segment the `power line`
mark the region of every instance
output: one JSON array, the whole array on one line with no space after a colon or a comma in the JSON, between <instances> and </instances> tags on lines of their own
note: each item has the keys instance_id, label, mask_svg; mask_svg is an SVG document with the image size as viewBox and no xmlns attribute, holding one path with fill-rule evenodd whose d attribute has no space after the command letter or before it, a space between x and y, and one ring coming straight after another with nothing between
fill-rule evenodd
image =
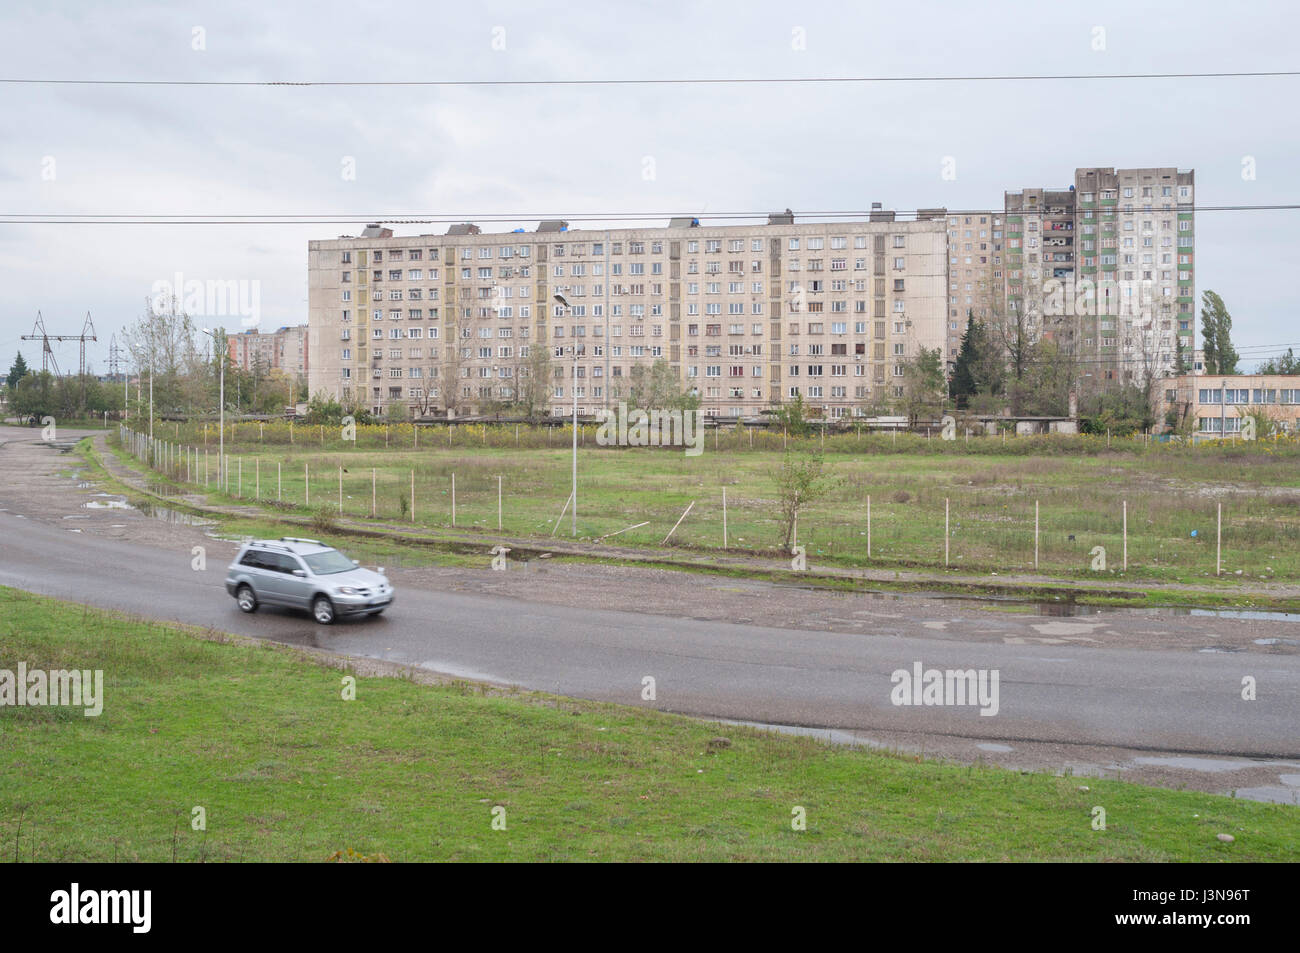
<instances>
[{"instance_id":1,"label":"power line","mask_svg":"<svg viewBox=\"0 0 1300 953\"><path fill-rule=\"evenodd\" d=\"M726 77L646 78L441 80L348 80L326 81L276 80L192 80L2 78L0 85L51 85L146 87L406 87L428 88L521 87L599 87L723 85L846 84L1013 82L1254 78L1300 77L1300 70L1271 71L1214 71L1210 72L953 75L810 77Z\"/></svg>"},{"instance_id":2,"label":"power line","mask_svg":"<svg viewBox=\"0 0 1300 953\"><path fill-rule=\"evenodd\" d=\"M152 225L303 225L371 223L389 225L420 225L455 224L464 222L507 223L561 219L567 222L643 221L682 217L681 212L571 213L469 213L455 215L411 212L397 213L104 213L0 212L0 224ZM1178 213L1293 211L1300 209L1300 202L1252 205L1187 205L1126 211L1116 210L1116 214L1148 215ZM972 215L1042 215L1041 210L1019 210L1009 213L999 209L935 209L890 210L894 221L914 221L926 218ZM882 210L795 211L796 216L806 219L868 219ZM708 220L763 220L771 212L709 212Z\"/></svg>"}]
</instances>

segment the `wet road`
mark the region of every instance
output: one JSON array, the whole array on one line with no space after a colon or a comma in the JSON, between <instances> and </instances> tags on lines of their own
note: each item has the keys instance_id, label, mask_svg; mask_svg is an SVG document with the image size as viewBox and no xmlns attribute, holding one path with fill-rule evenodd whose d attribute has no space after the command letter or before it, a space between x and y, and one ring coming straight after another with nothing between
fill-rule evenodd
<instances>
[{"instance_id":1,"label":"wet road","mask_svg":"<svg viewBox=\"0 0 1300 953\"><path fill-rule=\"evenodd\" d=\"M243 615L221 587L230 546L210 551L207 569L196 572L187 553L72 531L70 526L10 507L0 513L0 583L62 598L262 638L428 667L439 671L569 695L730 719L875 731L901 731L993 741L1091 745L1153 751L1278 758L1300 758L1300 656L1004 644L909 636L906 623L880 631L807 631L649 615L621 603L618 591L596 593L599 610L527 602L514 598L423 589L403 584L403 573L391 573L400 599L384 617L321 627L304 615L272 610ZM998 671L997 714L983 717L976 706L902 706L891 704L892 672L919 664L927 668ZM1247 675L1257 680L1258 700L1243 701L1240 686ZM655 699L643 699L645 678L654 678ZM194 529L195 542L213 543Z\"/></svg>"}]
</instances>

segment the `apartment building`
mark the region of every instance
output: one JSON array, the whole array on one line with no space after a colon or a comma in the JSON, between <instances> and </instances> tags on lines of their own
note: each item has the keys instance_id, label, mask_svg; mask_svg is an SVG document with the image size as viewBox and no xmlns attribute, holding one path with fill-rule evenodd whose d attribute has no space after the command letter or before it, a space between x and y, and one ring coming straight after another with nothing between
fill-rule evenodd
<instances>
[{"instance_id":1,"label":"apartment building","mask_svg":"<svg viewBox=\"0 0 1300 953\"><path fill-rule=\"evenodd\" d=\"M633 367L665 359L710 416L747 418L799 394L813 410L833 419L861 415L872 403L902 395L903 365L923 347L948 349L948 236L943 209L906 223L876 204L866 221L796 223L790 210L769 216L767 223L712 226L688 216L659 227L583 230L558 221L543 222L533 231L485 233L475 224L452 225L446 233L401 237L375 224L358 235L309 242L309 388L384 413L396 405L408 413L481 414L512 405L535 364L532 348L550 348L548 408L553 414L590 414L628 399Z\"/></svg>"},{"instance_id":2,"label":"apartment building","mask_svg":"<svg viewBox=\"0 0 1300 953\"><path fill-rule=\"evenodd\" d=\"M986 210L948 215L949 287L949 302L947 334L944 354L950 367L956 360L969 316L973 316L978 322L989 324L1005 315L1004 250L1004 211Z\"/></svg>"},{"instance_id":3,"label":"apartment building","mask_svg":"<svg viewBox=\"0 0 1300 953\"><path fill-rule=\"evenodd\" d=\"M304 380L308 379L310 350L308 325L282 327L272 332L262 332L252 329L227 337L231 364L249 373L258 368L264 373L276 370L296 379Z\"/></svg>"},{"instance_id":4,"label":"apartment building","mask_svg":"<svg viewBox=\"0 0 1300 953\"><path fill-rule=\"evenodd\" d=\"M1214 436L1240 434L1246 414L1261 413L1273 420L1284 433L1300 433L1300 375L1206 375L1197 373L1181 375L1164 382L1165 409L1174 411L1180 423L1190 421L1194 432L1204 436ZM1257 437L1268 436L1257 432Z\"/></svg>"},{"instance_id":5,"label":"apartment building","mask_svg":"<svg viewBox=\"0 0 1300 953\"><path fill-rule=\"evenodd\" d=\"M1179 349L1189 363L1195 350L1194 211L1194 171L1171 168L1088 168L1075 171L1075 188L1078 198L1077 232L1080 242L1078 278L1085 295L1091 293L1095 306L1077 317L1078 352L1081 360L1094 361L1106 379L1137 378L1149 373L1170 374L1177 366Z\"/></svg>"},{"instance_id":6,"label":"apartment building","mask_svg":"<svg viewBox=\"0 0 1300 953\"><path fill-rule=\"evenodd\" d=\"M1177 366L1180 347L1188 363L1195 349L1194 212L1194 171L1171 168L1076 168L1072 185L1064 189L1026 189L1004 195L1007 224L1006 306L1009 317L1022 316L1032 333L1056 340L1079 360L1081 377L1101 385L1172 373Z\"/></svg>"},{"instance_id":7,"label":"apartment building","mask_svg":"<svg viewBox=\"0 0 1300 953\"><path fill-rule=\"evenodd\" d=\"M1060 289L1073 287L1075 276L1075 193L1073 188L1053 189L1028 188L1004 194L1007 266L1005 283L1006 319L1035 338L1054 339L1068 348L1073 348L1073 327L1060 304Z\"/></svg>"}]
</instances>

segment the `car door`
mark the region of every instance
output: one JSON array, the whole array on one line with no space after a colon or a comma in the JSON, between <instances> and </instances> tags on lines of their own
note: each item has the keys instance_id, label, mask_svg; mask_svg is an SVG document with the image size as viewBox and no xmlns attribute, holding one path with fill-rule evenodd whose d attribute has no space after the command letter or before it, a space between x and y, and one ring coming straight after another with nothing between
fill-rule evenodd
<instances>
[{"instance_id":1,"label":"car door","mask_svg":"<svg viewBox=\"0 0 1300 953\"><path fill-rule=\"evenodd\" d=\"M313 582L308 573L306 567L299 558L291 554L280 553L274 555L278 562L279 576L278 582L285 604L299 608L309 608L313 589ZM295 571L303 571L303 576L294 575Z\"/></svg>"},{"instance_id":2,"label":"car door","mask_svg":"<svg viewBox=\"0 0 1300 953\"><path fill-rule=\"evenodd\" d=\"M250 549L241 560L241 569L247 576L253 588L258 602L270 604L280 604L282 598L279 589L279 569L273 555L262 550Z\"/></svg>"}]
</instances>

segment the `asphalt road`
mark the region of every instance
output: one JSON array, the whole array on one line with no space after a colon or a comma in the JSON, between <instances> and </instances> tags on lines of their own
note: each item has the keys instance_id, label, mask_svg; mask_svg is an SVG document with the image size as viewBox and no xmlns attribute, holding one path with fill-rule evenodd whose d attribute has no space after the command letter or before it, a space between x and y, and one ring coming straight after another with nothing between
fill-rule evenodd
<instances>
[{"instance_id":1,"label":"asphalt road","mask_svg":"<svg viewBox=\"0 0 1300 953\"><path fill-rule=\"evenodd\" d=\"M826 632L719 623L640 613L613 591L597 594L602 611L403 586L402 573L392 574L399 599L384 617L321 626L304 616L272 609L245 616L223 589L226 558L213 557L204 571L193 570L189 555L90 534L9 508L0 513L0 584L156 618L188 622L250 636L423 666L439 671L568 695L736 720L876 731L902 731L986 741L1064 743L1168 752L1279 758L1300 758L1300 656L1006 644L912 637L882 631ZM977 707L898 706L891 703L891 673L918 663L926 668L997 670L999 679L997 715L981 716ZM1241 683L1246 675L1258 681L1258 700L1242 701ZM645 677L655 679L655 700L642 699Z\"/></svg>"}]
</instances>

